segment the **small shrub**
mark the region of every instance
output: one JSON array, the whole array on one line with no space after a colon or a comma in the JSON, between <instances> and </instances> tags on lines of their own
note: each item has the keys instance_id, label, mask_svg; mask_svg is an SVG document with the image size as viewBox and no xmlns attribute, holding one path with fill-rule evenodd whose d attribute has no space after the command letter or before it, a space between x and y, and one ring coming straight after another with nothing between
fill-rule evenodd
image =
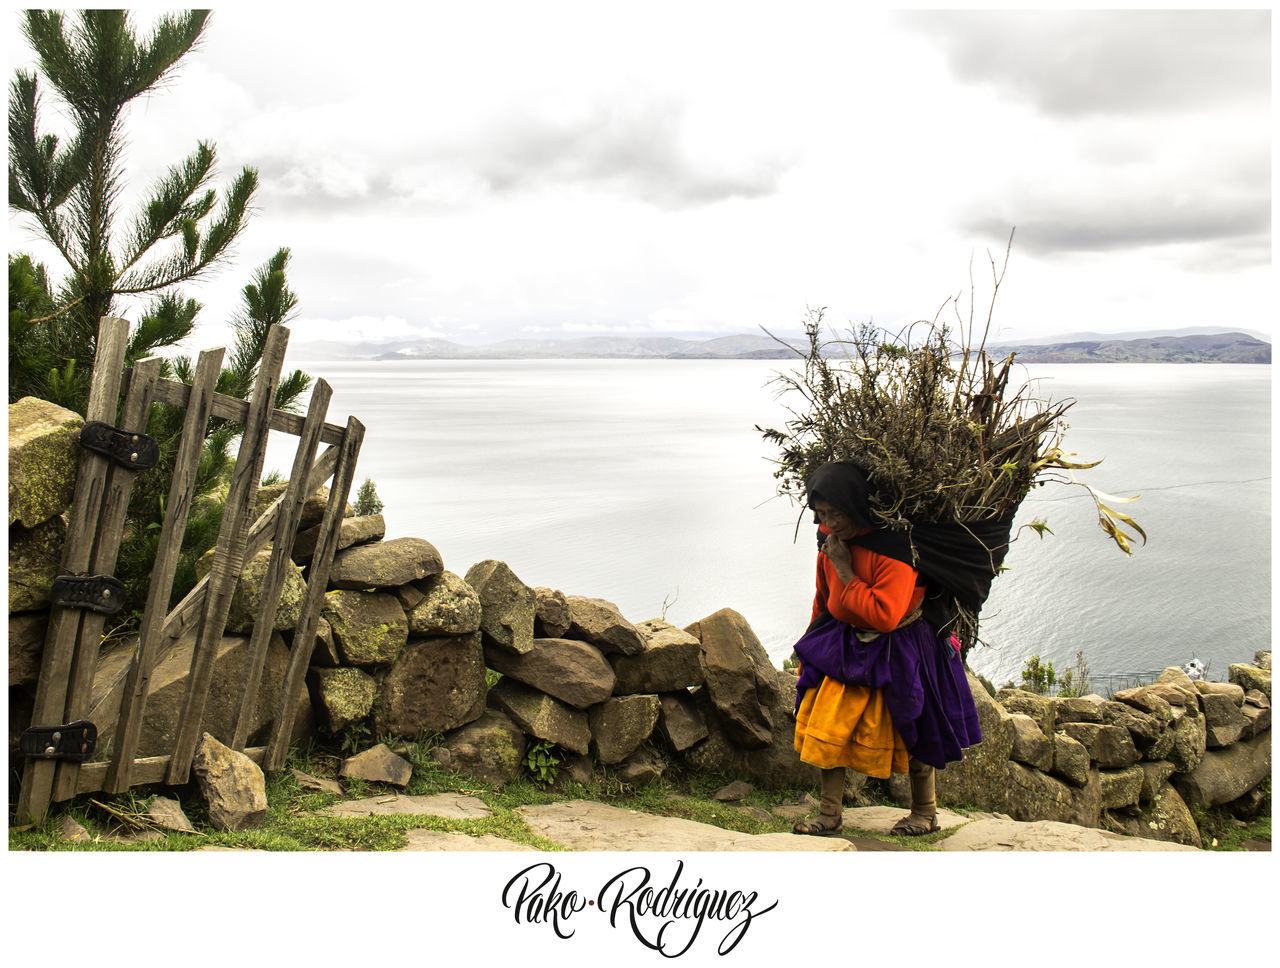
<instances>
[{"instance_id":1,"label":"small shrub","mask_svg":"<svg viewBox=\"0 0 1280 968\"><path fill-rule=\"evenodd\" d=\"M366 477L358 490L353 507L356 516L363 516L377 514L383 510L384 506L377 493L375 484L371 478Z\"/></svg>"},{"instance_id":2,"label":"small shrub","mask_svg":"<svg viewBox=\"0 0 1280 968\"><path fill-rule=\"evenodd\" d=\"M558 754L558 747L545 740L539 740L529 746L524 759L524 766L535 781L545 786L553 782L556 776L558 766L562 759Z\"/></svg>"},{"instance_id":3,"label":"small shrub","mask_svg":"<svg viewBox=\"0 0 1280 968\"><path fill-rule=\"evenodd\" d=\"M1047 695L1050 689L1057 684L1058 680L1052 661L1042 663L1038 653L1025 660L1021 676L1024 689L1038 695Z\"/></svg>"}]
</instances>

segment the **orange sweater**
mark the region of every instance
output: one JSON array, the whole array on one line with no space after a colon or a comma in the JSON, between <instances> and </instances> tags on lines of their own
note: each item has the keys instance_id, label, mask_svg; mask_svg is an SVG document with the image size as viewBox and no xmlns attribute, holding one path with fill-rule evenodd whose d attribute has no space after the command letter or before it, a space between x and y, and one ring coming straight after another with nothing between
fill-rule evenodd
<instances>
[{"instance_id":1,"label":"orange sweater","mask_svg":"<svg viewBox=\"0 0 1280 968\"><path fill-rule=\"evenodd\" d=\"M902 620L924 600L924 589L918 582L918 573L909 565L856 545L851 547L853 579L846 585L841 582L833 562L823 552L818 554L815 598L810 621L825 607L835 619L857 627L885 632L894 630Z\"/></svg>"}]
</instances>

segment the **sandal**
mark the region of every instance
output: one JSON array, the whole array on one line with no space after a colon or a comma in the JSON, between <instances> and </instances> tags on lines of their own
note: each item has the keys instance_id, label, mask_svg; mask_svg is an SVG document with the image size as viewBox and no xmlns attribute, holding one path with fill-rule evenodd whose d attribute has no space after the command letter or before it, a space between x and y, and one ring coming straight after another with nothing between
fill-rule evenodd
<instances>
[{"instance_id":1,"label":"sandal","mask_svg":"<svg viewBox=\"0 0 1280 968\"><path fill-rule=\"evenodd\" d=\"M793 828L794 833L803 835L826 836L838 834L842 831L842 817L834 817L820 813L815 817L796 823Z\"/></svg>"},{"instance_id":2,"label":"sandal","mask_svg":"<svg viewBox=\"0 0 1280 968\"><path fill-rule=\"evenodd\" d=\"M929 817L927 822L914 818L910 813L899 820L889 831L891 835L916 837L932 833L941 829L936 816Z\"/></svg>"}]
</instances>

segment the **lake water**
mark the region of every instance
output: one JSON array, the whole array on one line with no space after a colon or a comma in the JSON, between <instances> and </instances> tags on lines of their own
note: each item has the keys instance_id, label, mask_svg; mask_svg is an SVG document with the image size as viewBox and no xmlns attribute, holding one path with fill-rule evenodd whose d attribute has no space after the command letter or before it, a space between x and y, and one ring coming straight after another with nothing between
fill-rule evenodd
<instances>
[{"instance_id":1,"label":"lake water","mask_svg":"<svg viewBox=\"0 0 1280 968\"><path fill-rule=\"evenodd\" d=\"M525 583L613 601L633 623L660 615L683 626L726 606L742 612L778 665L807 623L813 594L814 528L794 505L774 496L772 453L753 425L778 426L783 414L768 381L786 362L656 360L291 362L332 385L331 423L354 413L368 428L356 482L372 476L384 503L388 537L413 536L431 540L455 574L488 557L505 561ZM1126 506L1151 537L1128 558L1098 529L1092 501L1082 488L1052 485L1035 490L1024 503L1018 523L1044 517L1055 534L1040 538L1025 529L1012 548L983 615L983 646L970 653L970 664L998 684L1017 677L1026 657L1036 652L1062 670L1082 651L1092 672L1100 674L1155 670L1196 657L1210 663L1210 678L1225 678L1229 662L1250 661L1256 650L1271 647L1270 367L1259 366L1141 365L1028 366L1046 396L1079 400L1067 416L1066 449L1104 464L1079 476L1106 493L1143 496ZM288 472L291 441L273 439L266 466Z\"/></svg>"}]
</instances>

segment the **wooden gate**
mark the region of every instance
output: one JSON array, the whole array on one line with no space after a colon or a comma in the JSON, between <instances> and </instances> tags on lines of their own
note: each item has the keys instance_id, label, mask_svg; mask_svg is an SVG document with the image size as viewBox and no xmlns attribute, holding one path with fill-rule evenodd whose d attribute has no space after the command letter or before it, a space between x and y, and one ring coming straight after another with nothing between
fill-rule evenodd
<instances>
[{"instance_id":1,"label":"wooden gate","mask_svg":"<svg viewBox=\"0 0 1280 968\"><path fill-rule=\"evenodd\" d=\"M282 768L315 639L317 624L365 427L352 416L344 427L324 422L332 388L317 378L305 417L273 409L289 331L276 324L268 333L252 397L248 402L214 392L225 349L200 352L191 386L160 378L161 359L149 357L122 374L129 324L121 318L101 319L86 420L116 427L124 440L141 441L152 404L179 406L186 413L144 612L115 727L110 759L83 763L50 748L25 762L17 810L17 823L40 821L51 802L94 791L121 792L136 784L186 782L200 736L218 648L225 629L233 592L245 562L272 541L261 606L249 641L229 744L270 771ZM113 575L133 481L138 472L126 455L118 461L86 449L81 456L62 562L62 575ZM81 606L52 605L32 717L33 728L58 727L84 720L88 713L105 614ZM211 570L175 608L167 609L209 417L233 420L243 427ZM307 580L306 594L266 746L245 749L293 540L307 496L333 478ZM135 759L147 701L149 680L163 643L194 628L195 644L174 746L169 754ZM299 437L288 488L255 522L252 515L270 430ZM123 406L118 408L121 384L127 384Z\"/></svg>"}]
</instances>

